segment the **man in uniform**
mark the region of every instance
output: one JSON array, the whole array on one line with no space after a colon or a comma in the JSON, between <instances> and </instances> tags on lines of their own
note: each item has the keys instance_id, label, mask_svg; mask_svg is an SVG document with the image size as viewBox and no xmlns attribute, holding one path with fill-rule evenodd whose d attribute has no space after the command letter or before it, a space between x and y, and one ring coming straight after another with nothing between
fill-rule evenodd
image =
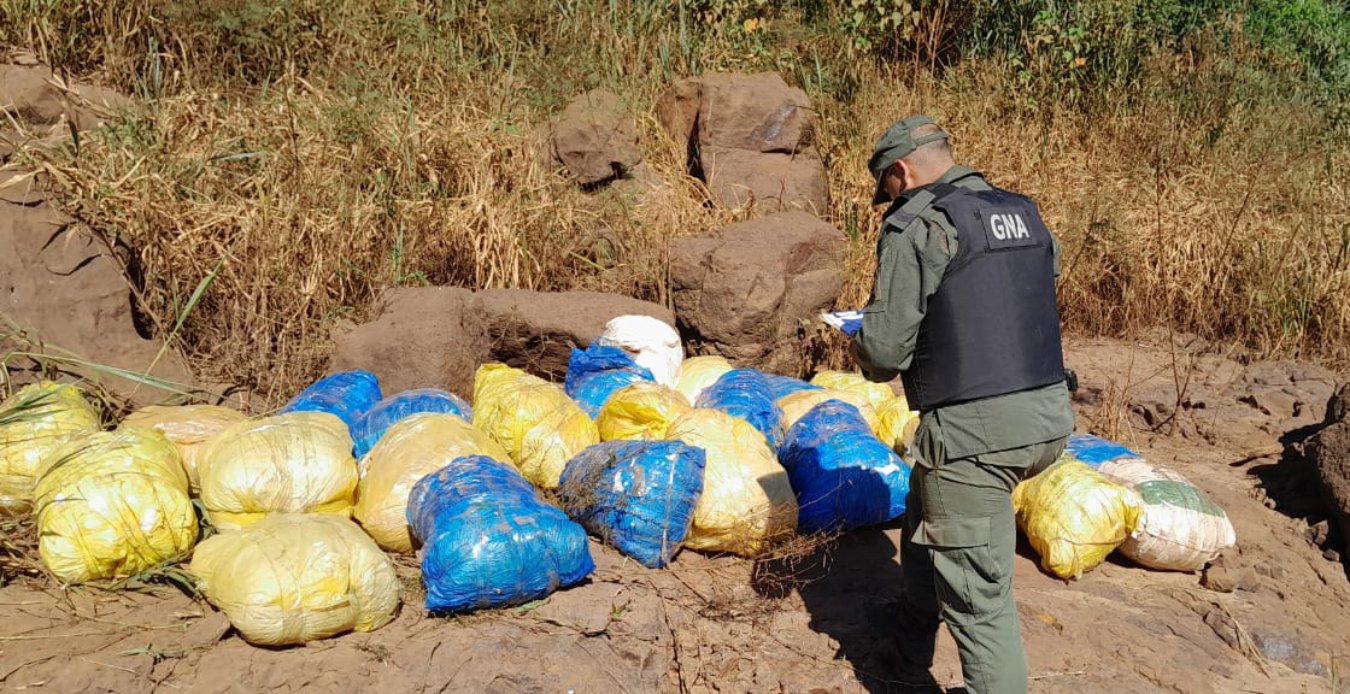
<instances>
[{"instance_id":1,"label":"man in uniform","mask_svg":"<svg viewBox=\"0 0 1350 694\"><path fill-rule=\"evenodd\" d=\"M954 164L946 133L929 118L917 115L894 124L878 142L868 165L877 180L874 204L889 203L878 245L878 265L873 294L855 338L855 355L869 380L887 382L900 375L911 407L921 412L901 544L903 591L897 628L899 675L908 682L929 682L939 620L946 622L958 646L966 688L973 694L1025 693L1028 673L1012 586L1016 533L1011 493L1017 483L1047 467L1059 457L1074 423L1062 353L1055 284L1059 269L1058 246L1030 199L994 187L976 170Z\"/></svg>"}]
</instances>

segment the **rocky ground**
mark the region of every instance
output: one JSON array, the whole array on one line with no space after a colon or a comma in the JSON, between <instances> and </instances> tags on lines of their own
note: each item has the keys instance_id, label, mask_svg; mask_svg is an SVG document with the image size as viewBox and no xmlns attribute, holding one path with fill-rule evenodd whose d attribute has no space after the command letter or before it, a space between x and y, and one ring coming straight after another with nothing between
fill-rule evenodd
<instances>
[{"instance_id":1,"label":"rocky ground","mask_svg":"<svg viewBox=\"0 0 1350 694\"><path fill-rule=\"evenodd\" d=\"M54 691L720 691L887 692L884 603L894 598L899 584L898 529L880 528L853 532L832 542L789 548L773 559L757 562L684 552L669 571L647 570L598 545L593 548L599 568L589 583L525 607L455 618L431 617L422 610L415 564L404 565L405 603L396 622L371 634L352 634L291 649L257 649L241 641L221 614L165 585L112 593L90 588L65 590L36 576L0 588L0 689ZM1350 583L1300 442L1319 427L1337 376L1324 370L1291 363L1240 364L1194 342L1133 344L1087 340L1071 345L1070 360L1082 377L1080 428L1116 426L1114 433L1157 462L1183 472L1228 510L1237 529L1240 547L1203 575L1154 572L1114 559L1075 582L1065 583L1040 572L1033 551L1024 546L1016 566L1017 593L1035 692L1333 692L1350 651ZM934 676L957 692L961 677L954 645L943 635Z\"/></svg>"}]
</instances>

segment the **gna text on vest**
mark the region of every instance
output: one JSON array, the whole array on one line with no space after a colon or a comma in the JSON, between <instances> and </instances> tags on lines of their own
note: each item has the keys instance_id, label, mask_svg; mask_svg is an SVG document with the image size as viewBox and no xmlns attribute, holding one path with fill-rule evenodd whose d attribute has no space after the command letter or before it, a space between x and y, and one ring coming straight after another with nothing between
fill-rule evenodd
<instances>
[{"instance_id":1,"label":"gna text on vest","mask_svg":"<svg viewBox=\"0 0 1350 694\"><path fill-rule=\"evenodd\" d=\"M989 230L997 240L1027 239L1031 237L1027 224L1021 215L1016 213L1004 213L1002 214L992 214L988 221Z\"/></svg>"}]
</instances>

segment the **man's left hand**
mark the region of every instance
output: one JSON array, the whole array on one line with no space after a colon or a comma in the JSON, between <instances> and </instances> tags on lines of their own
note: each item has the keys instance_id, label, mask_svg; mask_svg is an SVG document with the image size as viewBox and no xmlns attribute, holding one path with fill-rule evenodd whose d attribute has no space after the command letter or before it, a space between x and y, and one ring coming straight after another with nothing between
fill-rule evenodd
<instances>
[{"instance_id":1,"label":"man's left hand","mask_svg":"<svg viewBox=\"0 0 1350 694\"><path fill-rule=\"evenodd\" d=\"M863 311L853 310L855 311L845 311L825 313L821 314L821 320L836 328L850 336L855 336L861 330Z\"/></svg>"}]
</instances>

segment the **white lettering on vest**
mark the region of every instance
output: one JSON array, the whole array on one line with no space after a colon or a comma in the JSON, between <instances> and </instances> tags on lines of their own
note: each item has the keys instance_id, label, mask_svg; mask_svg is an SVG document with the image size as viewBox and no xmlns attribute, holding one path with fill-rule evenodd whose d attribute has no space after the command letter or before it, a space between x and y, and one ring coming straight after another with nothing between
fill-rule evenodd
<instances>
[{"instance_id":1,"label":"white lettering on vest","mask_svg":"<svg viewBox=\"0 0 1350 694\"><path fill-rule=\"evenodd\" d=\"M1001 240L1030 238L1030 233L1024 220L1021 215L1015 214L993 214L990 219L990 227L996 239Z\"/></svg>"}]
</instances>

